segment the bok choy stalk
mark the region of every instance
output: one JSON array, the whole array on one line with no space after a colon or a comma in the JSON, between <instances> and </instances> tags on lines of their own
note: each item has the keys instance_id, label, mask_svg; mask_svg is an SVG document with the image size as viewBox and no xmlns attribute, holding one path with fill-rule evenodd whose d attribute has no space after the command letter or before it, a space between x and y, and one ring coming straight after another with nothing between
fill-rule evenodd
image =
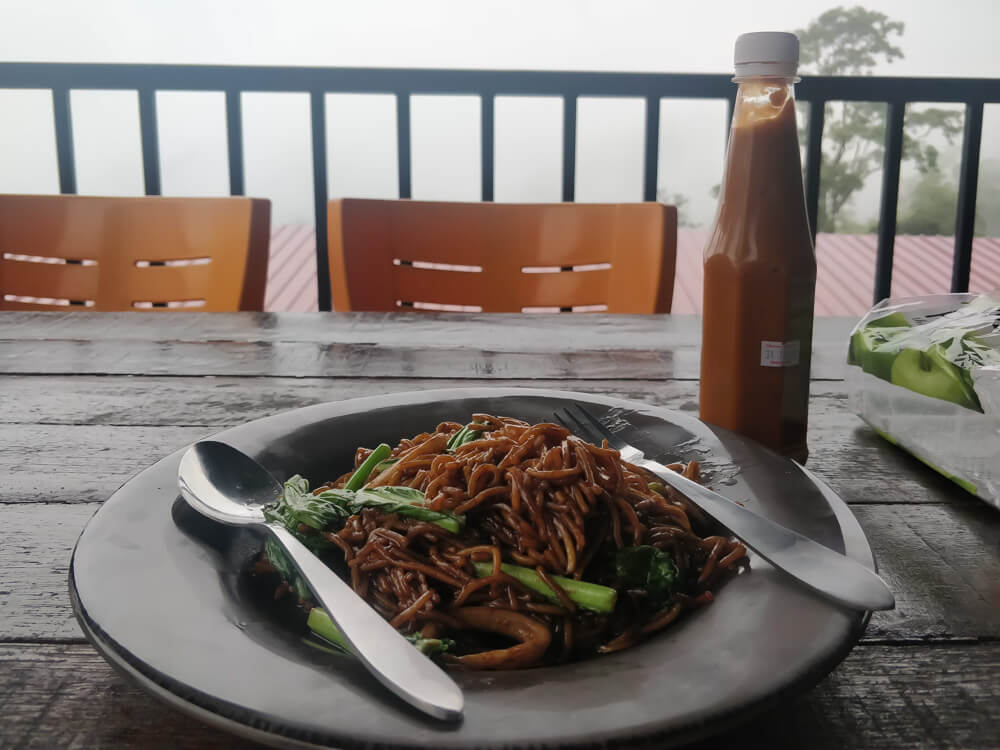
<instances>
[{"instance_id":1,"label":"bok choy stalk","mask_svg":"<svg viewBox=\"0 0 1000 750\"><path fill-rule=\"evenodd\" d=\"M307 625L311 631L346 653L350 653L350 648L345 638L326 612L321 608L313 607L308 614ZM454 646L454 640L446 638L423 638L418 632L409 634L403 634L418 650L427 655L431 655L447 651Z\"/></svg>"},{"instance_id":2,"label":"bok choy stalk","mask_svg":"<svg viewBox=\"0 0 1000 750\"><path fill-rule=\"evenodd\" d=\"M614 611L618 592L612 588L588 582L553 575L549 577L564 590L571 601L579 607L600 613L610 613ZM502 563L501 568L502 572L514 578L528 588L540 594L556 604L560 603L558 596L533 569L517 565ZM475 562L474 566L477 577L484 578L492 574L493 562Z\"/></svg>"},{"instance_id":3,"label":"bok choy stalk","mask_svg":"<svg viewBox=\"0 0 1000 750\"><path fill-rule=\"evenodd\" d=\"M391 448L387 444L383 443L376 447L348 480L345 485L344 489L354 491L361 489L363 485L367 482L370 476L374 473L374 469L391 455Z\"/></svg>"}]
</instances>

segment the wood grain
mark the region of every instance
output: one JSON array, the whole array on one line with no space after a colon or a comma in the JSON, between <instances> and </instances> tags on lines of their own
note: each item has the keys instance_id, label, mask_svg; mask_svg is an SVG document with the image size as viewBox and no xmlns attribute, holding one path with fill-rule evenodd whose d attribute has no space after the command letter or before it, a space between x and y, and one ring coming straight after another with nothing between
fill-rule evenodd
<instances>
[{"instance_id":1,"label":"wood grain","mask_svg":"<svg viewBox=\"0 0 1000 750\"><path fill-rule=\"evenodd\" d=\"M138 471L194 441L206 437L214 431L201 426L187 427L143 427L0 425L0 472L5 478L0 484L0 503L70 503L103 501Z\"/></svg>"},{"instance_id":2,"label":"wood grain","mask_svg":"<svg viewBox=\"0 0 1000 750\"><path fill-rule=\"evenodd\" d=\"M339 380L279 378L196 378L20 376L4 378L0 400L0 470L7 473L9 481L0 484L0 502L102 501L134 473L189 442L229 426L314 403L396 391L489 385L490 381L403 379L375 380ZM811 405L809 465L849 502L963 502L966 493L876 435L848 410L843 383L814 382ZM697 384L683 381L568 381L555 384L560 388L629 398L688 412L697 412ZM539 386L533 381L504 381L503 386ZM31 469L25 471L24 456L32 455Z\"/></svg>"},{"instance_id":3,"label":"wood grain","mask_svg":"<svg viewBox=\"0 0 1000 750\"><path fill-rule=\"evenodd\" d=\"M96 503L23 506L0 506L0 526L4 531L3 541L0 545L0 642L18 641L83 641L83 635L72 612L68 592L68 573L72 549L84 526L100 506Z\"/></svg>"},{"instance_id":4,"label":"wood grain","mask_svg":"<svg viewBox=\"0 0 1000 750\"><path fill-rule=\"evenodd\" d=\"M965 506L863 506L854 508L877 556L881 572L897 596L897 610L874 614L865 637L867 641L913 641L1000 638L1000 526L992 509L970 503ZM0 505L0 528L5 529L5 541L0 551L0 640L80 640L81 634L71 612L67 594L67 573L72 547L84 525L99 505L89 504Z\"/></svg>"},{"instance_id":5,"label":"wood grain","mask_svg":"<svg viewBox=\"0 0 1000 750\"><path fill-rule=\"evenodd\" d=\"M43 748L67 746L234 748L248 744L178 714L136 690L84 643L70 608L66 581L71 549L81 529L103 500L137 471L190 442L232 425L305 405L387 392L489 385L548 387L620 396L696 413L700 322L694 317L578 315L536 316L384 314L105 314L0 313L0 624L0 699L4 707L0 746ZM1000 515L868 430L847 408L844 355L851 319L817 319L812 389L809 466L853 506L898 602L896 611L874 614L863 642L815 691L699 747L790 748L1000 747Z\"/></svg>"},{"instance_id":6,"label":"wood grain","mask_svg":"<svg viewBox=\"0 0 1000 750\"><path fill-rule=\"evenodd\" d=\"M697 379L700 365L700 319L682 316L429 316L408 314L257 314L168 316L135 314L67 315L60 313L6 313L0 317L0 374L222 375L248 377L370 377L586 379ZM838 380L844 378L848 324L843 318L819 321L814 347L813 378Z\"/></svg>"},{"instance_id":7,"label":"wood grain","mask_svg":"<svg viewBox=\"0 0 1000 750\"><path fill-rule=\"evenodd\" d=\"M248 341L382 344L388 346L411 345L416 341L459 348L482 347L485 332L492 348L498 351L548 351L568 348L618 350L648 348L651 337L659 342L674 342L682 346L697 345L701 337L701 318L693 315L648 315L566 314L549 315L438 313L182 313L96 313L78 311L70 312L7 312L0 315L0 340L52 341L61 340L88 341ZM820 350L844 345L855 322L853 318L817 317L813 336Z\"/></svg>"},{"instance_id":8,"label":"wood grain","mask_svg":"<svg viewBox=\"0 0 1000 750\"><path fill-rule=\"evenodd\" d=\"M865 637L869 640L984 638L1000 639L1000 526L996 510L983 504L967 504L960 506L862 506L853 508L871 544L883 576L896 595L896 610L874 613Z\"/></svg>"},{"instance_id":9,"label":"wood grain","mask_svg":"<svg viewBox=\"0 0 1000 750\"><path fill-rule=\"evenodd\" d=\"M908 747L975 748L996 746L1000 712L1000 683L994 678L1000 668L1000 643L959 646L860 646L814 690L697 747L701 748L734 747L770 749L798 748L874 750ZM5 645L0 647L0 693L5 709L3 737L8 746L39 748L62 747L168 748L187 747L237 748L254 746L206 726L152 699L110 668L88 645Z\"/></svg>"},{"instance_id":10,"label":"wood grain","mask_svg":"<svg viewBox=\"0 0 1000 750\"><path fill-rule=\"evenodd\" d=\"M152 426L203 425L207 427L231 426L296 408L332 401L397 392L489 386L540 388L536 381L523 379L489 382L454 379L385 378L375 379L184 377L6 376L0 394L0 424L27 424ZM564 380L544 387L621 397L696 413L698 386L695 381L657 380ZM821 382L813 385L814 399L845 399L842 382Z\"/></svg>"}]
</instances>

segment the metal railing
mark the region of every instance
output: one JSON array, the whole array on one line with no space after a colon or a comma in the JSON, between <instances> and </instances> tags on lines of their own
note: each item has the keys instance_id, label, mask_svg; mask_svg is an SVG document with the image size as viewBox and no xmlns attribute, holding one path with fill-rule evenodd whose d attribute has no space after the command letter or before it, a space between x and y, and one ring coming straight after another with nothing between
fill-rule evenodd
<instances>
[{"instance_id":1,"label":"metal railing","mask_svg":"<svg viewBox=\"0 0 1000 750\"><path fill-rule=\"evenodd\" d=\"M411 198L410 96L425 94L463 94L480 96L482 201L494 200L494 101L497 96L553 96L563 100L562 147L562 200L574 201L578 97L624 97L645 99L645 130L643 200L656 200L660 98L726 99L730 120L736 91L729 75L462 70L36 63L0 63L0 88L50 89L53 97L60 192L76 193L76 184L70 91L86 89L137 90L145 192L147 196L161 194L156 91L216 91L225 93L230 192L233 196L245 194L241 102L242 92L301 92L310 96L318 290L320 310L330 309L326 208L328 199L325 94L376 93L395 95L398 150L398 192L400 198ZM890 295L905 108L911 102L965 104L965 123L959 184L951 290L967 292L970 273L984 103L1000 103L1000 79L845 77L807 77L796 87L797 100L809 103L805 169L806 204L812 230L815 237L820 189L821 145L827 101L866 101L887 103L886 131L873 299L878 301Z\"/></svg>"}]
</instances>

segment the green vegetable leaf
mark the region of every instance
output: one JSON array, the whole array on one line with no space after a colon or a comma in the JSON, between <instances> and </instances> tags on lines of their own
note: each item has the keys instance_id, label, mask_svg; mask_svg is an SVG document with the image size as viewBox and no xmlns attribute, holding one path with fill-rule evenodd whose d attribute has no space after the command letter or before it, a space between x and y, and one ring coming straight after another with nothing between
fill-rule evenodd
<instances>
[{"instance_id":1,"label":"green vegetable leaf","mask_svg":"<svg viewBox=\"0 0 1000 750\"><path fill-rule=\"evenodd\" d=\"M393 465L400 460L397 458L389 458L379 463L373 470L371 476L376 476L389 467Z\"/></svg>"},{"instance_id":2,"label":"green vegetable leaf","mask_svg":"<svg viewBox=\"0 0 1000 750\"><path fill-rule=\"evenodd\" d=\"M322 530L332 526L340 526L349 515L339 504L332 502L322 494L314 495L309 492L309 483L303 477L296 475L286 481L280 504L286 517L317 530Z\"/></svg>"},{"instance_id":3,"label":"green vegetable leaf","mask_svg":"<svg viewBox=\"0 0 1000 750\"><path fill-rule=\"evenodd\" d=\"M672 593L678 578L678 571L675 563L668 553L648 545L624 548L617 553L615 563L616 574L620 585L626 588L637 589L644 589L653 601L663 601Z\"/></svg>"},{"instance_id":4,"label":"green vegetable leaf","mask_svg":"<svg viewBox=\"0 0 1000 750\"><path fill-rule=\"evenodd\" d=\"M452 453L465 444L479 439L482 433L482 429L473 429L472 425L481 426L480 423L473 422L465 426L457 432L453 434L446 445L445 452Z\"/></svg>"},{"instance_id":5,"label":"green vegetable leaf","mask_svg":"<svg viewBox=\"0 0 1000 750\"><path fill-rule=\"evenodd\" d=\"M364 507L377 508L387 513L395 513L403 516L434 523L453 533L461 533L465 520L464 516L446 512L432 510L426 507L426 498L421 491L413 488L389 486L363 489L356 492L340 489L326 490L317 497L329 502L337 504L351 515L358 514Z\"/></svg>"},{"instance_id":6,"label":"green vegetable leaf","mask_svg":"<svg viewBox=\"0 0 1000 750\"><path fill-rule=\"evenodd\" d=\"M358 490L367 482L377 466L391 455L391 448L387 444L383 443L375 448L358 468L345 484L345 489L350 490Z\"/></svg>"}]
</instances>

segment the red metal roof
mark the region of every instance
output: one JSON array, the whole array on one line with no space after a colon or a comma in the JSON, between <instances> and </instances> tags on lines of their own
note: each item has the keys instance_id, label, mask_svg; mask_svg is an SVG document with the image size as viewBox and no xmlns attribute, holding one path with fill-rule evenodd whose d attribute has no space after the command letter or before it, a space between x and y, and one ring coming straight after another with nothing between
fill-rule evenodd
<instances>
[{"instance_id":1,"label":"red metal roof","mask_svg":"<svg viewBox=\"0 0 1000 750\"><path fill-rule=\"evenodd\" d=\"M817 277L816 314L859 317L871 307L877 240L875 235L821 234L817 238ZM265 311L310 311L318 309L317 302L314 229L308 226L286 225L274 228L271 239L271 250ZM947 292L950 286L954 241L953 237L899 235L895 243L892 295L898 297ZM710 232L702 229L678 229L678 251L673 308L676 313L697 313L701 311L702 285L702 253ZM974 242L970 282L970 291L1000 290L1000 238L976 238Z\"/></svg>"}]
</instances>

